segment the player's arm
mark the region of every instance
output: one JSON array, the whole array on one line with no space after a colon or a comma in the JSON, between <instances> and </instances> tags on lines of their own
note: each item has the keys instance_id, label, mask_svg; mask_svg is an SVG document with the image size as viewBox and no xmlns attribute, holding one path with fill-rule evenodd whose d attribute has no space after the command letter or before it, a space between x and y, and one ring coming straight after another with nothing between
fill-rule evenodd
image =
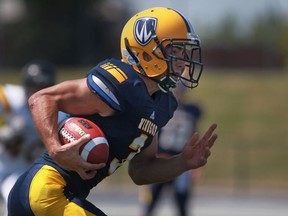
<instances>
[{"instance_id":1,"label":"player's arm","mask_svg":"<svg viewBox=\"0 0 288 216\"><path fill-rule=\"evenodd\" d=\"M89 136L84 136L77 141L68 144L62 145L59 140L57 132L58 122L58 111L61 111L72 114L86 114L99 113L100 115L107 116L112 114L113 110L95 94L91 92L87 85L85 78L83 79L67 81L45 89L41 90L33 95L29 99L29 104L33 119L36 127L39 132L41 137L50 156L60 165L72 170L77 171L80 176L84 179L92 178L96 172L85 173L85 170L95 170L103 167L103 165L97 165L88 163L79 156L78 150L81 145L89 140Z\"/></svg>"},{"instance_id":2,"label":"player's arm","mask_svg":"<svg viewBox=\"0 0 288 216\"><path fill-rule=\"evenodd\" d=\"M199 135L196 131L186 144L181 154L167 158L156 158L157 146L157 137L155 136L153 141L151 145L142 152L136 156L130 161L129 166L129 174L132 179L135 183L139 185L167 181L174 178L184 172L188 170L197 168L203 166L207 163L207 160L211 153L210 150L214 143L217 138L217 135L213 133L216 128L216 123L211 126L200 140Z\"/></svg>"}]
</instances>

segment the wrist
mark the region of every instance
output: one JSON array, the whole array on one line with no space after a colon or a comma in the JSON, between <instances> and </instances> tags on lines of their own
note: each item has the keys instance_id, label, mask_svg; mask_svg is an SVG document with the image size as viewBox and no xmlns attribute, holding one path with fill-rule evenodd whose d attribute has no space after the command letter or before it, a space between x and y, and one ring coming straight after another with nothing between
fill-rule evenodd
<instances>
[{"instance_id":1,"label":"wrist","mask_svg":"<svg viewBox=\"0 0 288 216\"><path fill-rule=\"evenodd\" d=\"M181 153L177 155L178 160L178 164L179 170L181 173L186 172L188 169L189 171L189 168L186 162L184 155Z\"/></svg>"},{"instance_id":2,"label":"wrist","mask_svg":"<svg viewBox=\"0 0 288 216\"><path fill-rule=\"evenodd\" d=\"M56 141L51 141L48 143L52 143L54 144L46 145L46 146L49 156L53 159L55 159L57 156L59 152L59 148L62 146Z\"/></svg>"}]
</instances>

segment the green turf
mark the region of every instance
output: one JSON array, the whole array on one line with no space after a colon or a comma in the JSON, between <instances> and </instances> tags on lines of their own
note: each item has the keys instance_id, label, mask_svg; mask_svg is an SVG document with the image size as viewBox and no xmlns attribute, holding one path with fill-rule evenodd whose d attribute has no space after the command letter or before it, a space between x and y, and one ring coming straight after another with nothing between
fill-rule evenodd
<instances>
[{"instance_id":1,"label":"green turf","mask_svg":"<svg viewBox=\"0 0 288 216\"><path fill-rule=\"evenodd\" d=\"M200 184L209 185L217 185L236 186L249 188L253 187L272 188L288 191L288 174L287 170L288 160L288 73L283 71L261 71L249 70L225 71L206 69L203 74L199 87L188 92L187 99L198 103L203 109L203 117L199 129L202 134L208 128L211 123L216 122L218 126L217 132L219 136L216 144L213 149L212 155L207 165L204 169L204 176ZM89 68L84 68L62 69L59 70L58 82L70 77L74 79L84 76ZM3 71L3 68L0 72L0 83L10 82L19 83L18 74L10 70ZM125 169L120 169L116 175L121 176ZM125 180L126 176L121 178Z\"/></svg>"}]
</instances>

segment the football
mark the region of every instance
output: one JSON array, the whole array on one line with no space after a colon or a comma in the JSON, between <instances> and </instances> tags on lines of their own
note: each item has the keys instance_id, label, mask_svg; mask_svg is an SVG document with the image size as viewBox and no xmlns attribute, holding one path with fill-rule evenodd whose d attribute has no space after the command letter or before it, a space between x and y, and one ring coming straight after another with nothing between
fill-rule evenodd
<instances>
[{"instance_id":1,"label":"football","mask_svg":"<svg viewBox=\"0 0 288 216\"><path fill-rule=\"evenodd\" d=\"M97 164L102 163L106 163L108 159L109 155L109 146L106 138L103 132L96 124L89 120L84 118L78 117L70 117L59 124L58 131L59 138L62 144L66 144L74 141L78 139L86 134L90 134L91 140L80 147L79 153L84 160L90 163Z\"/></svg>"}]
</instances>

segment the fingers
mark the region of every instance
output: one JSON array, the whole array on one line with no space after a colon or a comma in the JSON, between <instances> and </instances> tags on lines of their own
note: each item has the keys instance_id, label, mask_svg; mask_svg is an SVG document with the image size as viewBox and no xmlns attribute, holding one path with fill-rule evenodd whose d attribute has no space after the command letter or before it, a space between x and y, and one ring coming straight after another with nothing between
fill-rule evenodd
<instances>
[{"instance_id":1,"label":"fingers","mask_svg":"<svg viewBox=\"0 0 288 216\"><path fill-rule=\"evenodd\" d=\"M91 137L90 134L85 134L85 135L81 137L77 140L74 141L61 146L62 150L65 151L66 151L72 148L77 148L79 151L79 149L81 146L83 144L89 141L90 139L91 141Z\"/></svg>"},{"instance_id":2,"label":"fingers","mask_svg":"<svg viewBox=\"0 0 288 216\"><path fill-rule=\"evenodd\" d=\"M207 146L206 145L206 149L204 150L206 150L205 154L205 158L208 158L211 154L210 148Z\"/></svg>"},{"instance_id":3,"label":"fingers","mask_svg":"<svg viewBox=\"0 0 288 216\"><path fill-rule=\"evenodd\" d=\"M200 156L199 166L203 166L207 163L208 159L211 154L210 147L206 146L205 149L205 151L201 157Z\"/></svg>"},{"instance_id":4,"label":"fingers","mask_svg":"<svg viewBox=\"0 0 288 216\"><path fill-rule=\"evenodd\" d=\"M87 180L92 178L96 175L97 171L98 170L105 167L107 165L104 163L96 164L92 164L85 161L84 161L82 165L78 170L77 168L77 172L83 180Z\"/></svg>"},{"instance_id":5,"label":"fingers","mask_svg":"<svg viewBox=\"0 0 288 216\"><path fill-rule=\"evenodd\" d=\"M211 148L213 146L215 142L218 137L218 135L217 134L213 134L213 136L209 139L208 144L209 148Z\"/></svg>"},{"instance_id":6,"label":"fingers","mask_svg":"<svg viewBox=\"0 0 288 216\"><path fill-rule=\"evenodd\" d=\"M78 170L77 171L77 172L79 175L83 180L87 180L91 179L96 175L97 171L98 170L90 171L85 171L84 169L80 169Z\"/></svg>"},{"instance_id":7,"label":"fingers","mask_svg":"<svg viewBox=\"0 0 288 216\"><path fill-rule=\"evenodd\" d=\"M211 154L210 148L213 146L218 136L217 134L213 134L211 138L206 142L205 151L205 157L207 161L208 158ZM214 129L215 131L215 128Z\"/></svg>"},{"instance_id":8,"label":"fingers","mask_svg":"<svg viewBox=\"0 0 288 216\"><path fill-rule=\"evenodd\" d=\"M74 145L79 145L79 147L83 144L91 140L91 138L90 134L85 134L85 135L81 137L75 142L72 142L76 144Z\"/></svg>"},{"instance_id":9,"label":"fingers","mask_svg":"<svg viewBox=\"0 0 288 216\"><path fill-rule=\"evenodd\" d=\"M212 154L211 153L210 148L213 146L218 136L217 134L213 134L213 133L217 127L217 125L216 124L212 124L208 130L204 135L202 139L202 143L203 141L205 148L204 146L205 150L204 157L202 159L205 165L207 162L208 157Z\"/></svg>"},{"instance_id":10,"label":"fingers","mask_svg":"<svg viewBox=\"0 0 288 216\"><path fill-rule=\"evenodd\" d=\"M209 139L217 127L217 124L212 124L204 135L203 138L206 142L207 139L208 141Z\"/></svg>"},{"instance_id":11,"label":"fingers","mask_svg":"<svg viewBox=\"0 0 288 216\"><path fill-rule=\"evenodd\" d=\"M95 164L90 163L85 161L84 159L83 162L81 165L82 169L87 170L85 171L90 170L96 170L104 168L106 165L105 163Z\"/></svg>"},{"instance_id":12,"label":"fingers","mask_svg":"<svg viewBox=\"0 0 288 216\"><path fill-rule=\"evenodd\" d=\"M199 138L199 133L197 132L195 132L191 138L189 143L191 143L195 145L197 142Z\"/></svg>"},{"instance_id":13,"label":"fingers","mask_svg":"<svg viewBox=\"0 0 288 216\"><path fill-rule=\"evenodd\" d=\"M217 127L217 125L216 124L212 124L204 135L200 141L200 143L204 144L205 145L209 146L210 149L214 144L214 143L217 138L217 134L213 134L213 133Z\"/></svg>"},{"instance_id":14,"label":"fingers","mask_svg":"<svg viewBox=\"0 0 288 216\"><path fill-rule=\"evenodd\" d=\"M199 142L200 143L199 144L204 146L207 145L211 148L214 144L214 143L217 138L217 134L213 134L213 133L217 127L217 124L212 124L202 138ZM198 143L199 138L200 136L198 132L195 132L191 138L189 142L191 144L194 146L196 146Z\"/></svg>"}]
</instances>

